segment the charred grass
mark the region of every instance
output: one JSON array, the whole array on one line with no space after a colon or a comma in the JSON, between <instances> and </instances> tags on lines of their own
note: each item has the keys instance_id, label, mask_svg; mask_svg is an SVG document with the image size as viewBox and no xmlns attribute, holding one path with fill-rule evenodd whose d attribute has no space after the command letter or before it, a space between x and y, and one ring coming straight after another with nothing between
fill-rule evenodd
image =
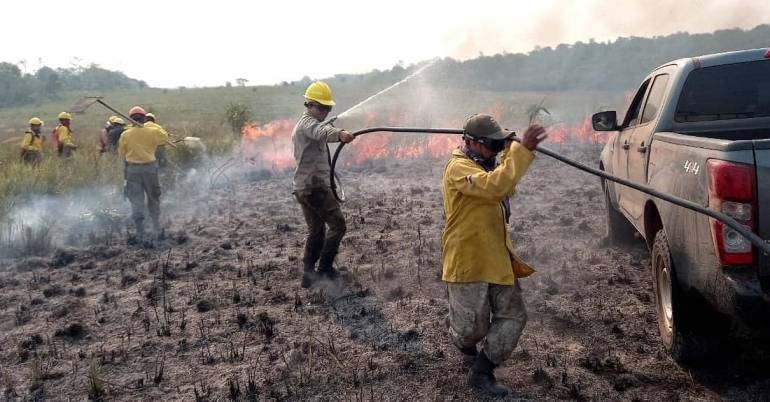
<instances>
[{"instance_id":1,"label":"charred grass","mask_svg":"<svg viewBox=\"0 0 770 402\"><path fill-rule=\"evenodd\" d=\"M349 228L336 263L343 275L339 282L322 282L307 290L298 287L305 225L291 195L291 176L277 173L238 183L237 192L223 187L189 197L189 207L172 209L168 217L172 235L153 240L150 248L130 243L123 233L109 247L100 242L51 252L43 256L8 259L0 275L0 353L0 383L7 398L41 399L140 400L474 400L480 398L465 387L467 365L451 344L445 324L447 309L441 275L441 194L438 185L443 162L427 159L404 162L399 170L388 165L345 175L349 200L343 208ZM518 398L541 400L718 400L719 396L668 357L659 343L644 248L619 250L601 246L603 226L602 194L597 180L572 171L540 157L514 198L511 228L518 253L539 271L522 282L530 320L514 354L498 371L498 380L516 389ZM591 164L595 149L573 149L571 155ZM760 380L749 383L753 393L766 390Z\"/></svg>"}]
</instances>

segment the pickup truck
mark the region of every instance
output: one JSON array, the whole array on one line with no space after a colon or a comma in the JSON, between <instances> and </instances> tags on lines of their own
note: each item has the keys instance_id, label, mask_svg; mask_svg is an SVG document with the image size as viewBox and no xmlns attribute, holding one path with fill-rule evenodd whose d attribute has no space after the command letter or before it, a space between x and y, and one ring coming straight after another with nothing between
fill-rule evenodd
<instances>
[{"instance_id":1,"label":"pickup truck","mask_svg":"<svg viewBox=\"0 0 770 402\"><path fill-rule=\"evenodd\" d=\"M615 110L593 114L592 121L595 130L612 132L601 154L599 168L605 172L726 214L744 225L763 239L770 239L770 49L756 49L681 59L661 65L645 77L632 99L622 121L618 121ZM651 265L659 330L665 347L677 361L690 364L704 358L711 341L747 336L765 336L770 328L770 256L760 251L738 232L717 220L614 182L603 180L607 213L607 235L612 244L632 243L639 234L651 251Z\"/></svg>"}]
</instances>

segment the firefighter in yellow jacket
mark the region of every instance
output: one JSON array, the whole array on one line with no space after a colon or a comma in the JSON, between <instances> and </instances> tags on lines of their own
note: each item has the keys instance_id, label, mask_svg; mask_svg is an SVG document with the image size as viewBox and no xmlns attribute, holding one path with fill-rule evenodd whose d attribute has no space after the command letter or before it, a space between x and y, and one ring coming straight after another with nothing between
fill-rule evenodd
<instances>
[{"instance_id":1,"label":"firefighter in yellow jacket","mask_svg":"<svg viewBox=\"0 0 770 402\"><path fill-rule=\"evenodd\" d=\"M29 164L35 165L39 164L42 159L42 154L44 139L41 133L41 129L44 124L42 120L37 117L32 117L29 121L30 129L25 132L23 138L21 146L22 147L21 156L23 161Z\"/></svg>"},{"instance_id":2,"label":"firefighter in yellow jacket","mask_svg":"<svg viewBox=\"0 0 770 402\"><path fill-rule=\"evenodd\" d=\"M535 271L516 256L506 227L510 212L508 200L534 158L533 149L547 137L543 128L537 125L528 128L519 143L512 141L513 132L502 129L490 115L473 115L464 124L464 147L455 150L445 168L442 185L444 201L445 225L442 237L443 279L447 284L449 300L449 324L453 342L464 354L476 357L468 377L469 386L492 396L503 396L509 394L509 389L497 383L493 373L494 368L508 358L517 344L527 319L518 278L529 276ZM476 349L481 341L481 350ZM499 153L499 165L496 158Z\"/></svg>"},{"instance_id":3,"label":"firefighter in yellow jacket","mask_svg":"<svg viewBox=\"0 0 770 402\"><path fill-rule=\"evenodd\" d=\"M152 113L146 113L145 122L145 126L155 127L162 131L168 139L168 134L164 128L156 122L156 116ZM168 163L167 159L166 154L165 146L159 146L156 151L156 159L160 168L165 167Z\"/></svg>"},{"instance_id":4,"label":"firefighter in yellow jacket","mask_svg":"<svg viewBox=\"0 0 770 402\"><path fill-rule=\"evenodd\" d=\"M147 125L141 126L131 126L121 134L118 144L118 154L125 159L125 176L126 184L125 191L132 207L132 215L138 235L142 235L144 231L145 206L149 212L155 231L160 230L160 203L161 189L158 176L158 167L155 153L158 147L169 143L168 138L160 129ZM144 123L146 114L143 108L136 106L129 110L129 117L139 123Z\"/></svg>"},{"instance_id":5,"label":"firefighter in yellow jacket","mask_svg":"<svg viewBox=\"0 0 770 402\"><path fill-rule=\"evenodd\" d=\"M71 121L71 115L67 112L61 112L58 117L60 123L55 129L53 134L54 138L54 144L57 148L57 152L60 157L67 158L71 157L77 146L74 142L73 133L70 127Z\"/></svg>"}]
</instances>

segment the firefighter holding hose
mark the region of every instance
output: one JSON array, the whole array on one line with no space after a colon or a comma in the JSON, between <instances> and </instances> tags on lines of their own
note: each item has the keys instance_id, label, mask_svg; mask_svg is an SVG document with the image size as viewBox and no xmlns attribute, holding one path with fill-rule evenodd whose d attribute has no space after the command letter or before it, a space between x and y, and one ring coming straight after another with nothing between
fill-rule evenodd
<instances>
[{"instance_id":1,"label":"firefighter holding hose","mask_svg":"<svg viewBox=\"0 0 770 402\"><path fill-rule=\"evenodd\" d=\"M528 128L519 143L512 141L513 132L503 129L490 115L474 115L467 120L463 128L464 147L454 151L443 173L442 189L446 222L442 237L443 253L443 280L447 283L449 302L449 327L453 342L462 353L475 358L469 373L468 382L471 387L491 396L505 396L511 391L496 382L493 370L510 356L518 341L527 320L519 279L530 275L535 271L516 256L507 228L507 221L510 214L508 199L534 159L533 149L548 136L540 125L534 125ZM500 153L499 164L495 161Z\"/></svg>"},{"instance_id":2,"label":"firefighter holding hose","mask_svg":"<svg viewBox=\"0 0 770 402\"><path fill-rule=\"evenodd\" d=\"M304 95L306 109L293 130L292 137L294 155L297 165L293 181L295 198L299 203L308 226L308 233L304 250L303 263L304 268L301 283L302 288L308 288L318 279L336 279L338 273L333 266L334 259L338 251L340 243L346 231L346 223L339 204L332 193L330 180L330 158L327 143L332 142L348 143L354 140L354 136L348 131L323 123L335 104L330 86L322 81L316 81L309 85Z\"/></svg>"}]
</instances>

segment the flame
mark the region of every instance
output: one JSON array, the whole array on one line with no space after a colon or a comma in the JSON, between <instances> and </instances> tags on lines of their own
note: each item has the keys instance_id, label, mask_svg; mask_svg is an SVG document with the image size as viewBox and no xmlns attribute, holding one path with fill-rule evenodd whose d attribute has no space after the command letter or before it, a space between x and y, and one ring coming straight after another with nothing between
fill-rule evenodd
<instances>
[{"instance_id":1,"label":"flame","mask_svg":"<svg viewBox=\"0 0 770 402\"><path fill-rule=\"evenodd\" d=\"M295 122L287 119L283 119L270 122L264 125L254 122L249 122L244 125L241 131L243 136L240 146L240 152L243 157L253 163L264 168L283 169L293 167L295 163L292 150L291 139L291 135Z\"/></svg>"},{"instance_id":2,"label":"flame","mask_svg":"<svg viewBox=\"0 0 770 402\"><path fill-rule=\"evenodd\" d=\"M460 135L371 133L347 145L349 149L339 163L346 166L359 165L367 161L386 159L402 159L425 158L438 159L445 158L463 142ZM291 137L296 121L288 119L281 119L262 125L256 122L248 122L242 129L243 136L240 146L240 155L252 163L263 168L286 169L295 167ZM606 140L606 136L593 130L590 116L586 116L579 124L572 126L562 123L548 127L549 141L561 146L566 143L584 143L603 144ZM403 127L416 120L403 110L396 110L384 115L378 115L370 111L361 114L358 122L361 127L372 127L380 125L399 126ZM454 120L437 123L441 127L460 127L463 122ZM496 105L490 114L500 115L503 109L501 105Z\"/></svg>"}]
</instances>

